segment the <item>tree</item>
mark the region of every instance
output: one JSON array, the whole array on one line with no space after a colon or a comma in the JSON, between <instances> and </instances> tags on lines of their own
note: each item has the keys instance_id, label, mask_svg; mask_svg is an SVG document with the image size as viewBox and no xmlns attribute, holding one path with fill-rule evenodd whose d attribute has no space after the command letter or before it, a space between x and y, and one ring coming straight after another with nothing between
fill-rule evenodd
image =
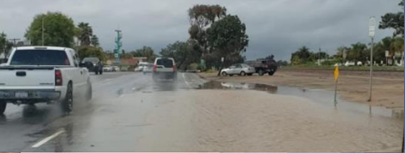
<instances>
[{"instance_id":1,"label":"tree","mask_svg":"<svg viewBox=\"0 0 405 153\"><path fill-rule=\"evenodd\" d=\"M101 61L105 61L107 59L107 55L101 50L101 48L90 46L81 46L80 48L79 46L78 54L80 59L84 59L86 57L98 57Z\"/></svg>"},{"instance_id":2,"label":"tree","mask_svg":"<svg viewBox=\"0 0 405 153\"><path fill-rule=\"evenodd\" d=\"M197 52L201 54L207 54L207 52L209 52L208 48L207 35L206 30L214 23L226 16L226 8L218 5L196 5L194 6L188 10L190 25L189 31L190 39L189 37L190 44L194 46L192 48L194 52Z\"/></svg>"},{"instance_id":3,"label":"tree","mask_svg":"<svg viewBox=\"0 0 405 153\"><path fill-rule=\"evenodd\" d=\"M99 42L99 40L97 36L96 35L92 35L91 38L91 45L97 47L100 45Z\"/></svg>"},{"instance_id":4,"label":"tree","mask_svg":"<svg viewBox=\"0 0 405 153\"><path fill-rule=\"evenodd\" d=\"M227 15L222 19L218 21L213 23L210 28L207 29L207 41L211 51L211 56L219 60L223 56L225 61L232 61L239 60L241 56L240 54L246 51L246 47L248 46L248 36L246 33L246 27L244 23L242 23L238 16L231 15ZM221 75L219 70L218 75ZM222 69L223 65L219 68Z\"/></svg>"},{"instance_id":5,"label":"tree","mask_svg":"<svg viewBox=\"0 0 405 153\"><path fill-rule=\"evenodd\" d=\"M347 58L345 59L356 62L355 63L356 66L359 60L360 61L364 64L366 63L364 62L368 59L368 55L369 55L366 50L367 48L368 47L364 44L359 42L355 44L352 44L348 51Z\"/></svg>"},{"instance_id":6,"label":"tree","mask_svg":"<svg viewBox=\"0 0 405 153\"><path fill-rule=\"evenodd\" d=\"M43 44L49 46L56 46L71 47L74 45L75 27L73 20L69 17L61 13L57 12L49 12L46 14L40 14L35 16L31 24L25 33L25 37L30 40L32 45L41 45ZM42 32L44 29L44 40L42 40ZM42 22L44 28L42 28Z\"/></svg>"},{"instance_id":7,"label":"tree","mask_svg":"<svg viewBox=\"0 0 405 153\"><path fill-rule=\"evenodd\" d=\"M384 15L381 17L381 21L379 27L380 29L384 29L391 28L395 30L393 34L393 36L398 36L396 35L404 36L404 12L400 11L402 12L392 13L388 13ZM404 2L404 0L403 0L397 5L402 6L402 10L403 10Z\"/></svg>"},{"instance_id":8,"label":"tree","mask_svg":"<svg viewBox=\"0 0 405 153\"><path fill-rule=\"evenodd\" d=\"M182 69L186 68L189 64L198 62L199 56L197 55L193 55L193 53L191 51L191 46L188 44L190 43L177 41L175 43L171 44L170 44L165 48L162 49L160 53L163 57L170 57L174 58L176 62L176 66L180 69Z\"/></svg>"},{"instance_id":9,"label":"tree","mask_svg":"<svg viewBox=\"0 0 405 153\"><path fill-rule=\"evenodd\" d=\"M7 35L3 32L1 33L0 34L0 56L1 54L6 52L7 39Z\"/></svg>"},{"instance_id":10,"label":"tree","mask_svg":"<svg viewBox=\"0 0 405 153\"><path fill-rule=\"evenodd\" d=\"M143 46L143 48L139 49L138 49L135 51L131 52L132 56L137 57L146 57L147 59L147 61L152 62L157 56L154 52L154 51L151 47L147 46Z\"/></svg>"},{"instance_id":11,"label":"tree","mask_svg":"<svg viewBox=\"0 0 405 153\"><path fill-rule=\"evenodd\" d=\"M80 22L78 25L79 30L78 35L79 33L78 37L80 41L80 45L83 46L90 46L92 42L91 43L91 38L93 35L93 31L91 26L89 26L89 23Z\"/></svg>"},{"instance_id":12,"label":"tree","mask_svg":"<svg viewBox=\"0 0 405 153\"><path fill-rule=\"evenodd\" d=\"M296 51L297 52L292 53L291 58L291 62L294 66L295 65L306 63L310 61L310 57L313 57L312 53L308 50L310 49L305 46L303 46Z\"/></svg>"}]
</instances>

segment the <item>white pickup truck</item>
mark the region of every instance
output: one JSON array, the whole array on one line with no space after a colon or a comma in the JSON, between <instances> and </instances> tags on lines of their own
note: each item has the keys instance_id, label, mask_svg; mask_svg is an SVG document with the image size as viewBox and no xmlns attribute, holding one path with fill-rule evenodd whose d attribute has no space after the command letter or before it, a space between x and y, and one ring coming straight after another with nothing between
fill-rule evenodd
<instances>
[{"instance_id":1,"label":"white pickup truck","mask_svg":"<svg viewBox=\"0 0 405 153\"><path fill-rule=\"evenodd\" d=\"M90 100L92 95L92 89L88 69L79 67L79 61L76 53L72 48L58 47L28 46L26 47L21 47L13 48L8 61L5 65L0 66L0 114L3 114L6 108L7 103L35 105L37 103L56 103L60 105L63 112L66 113L71 113L73 106L73 100L82 97L86 100Z\"/></svg>"}]
</instances>

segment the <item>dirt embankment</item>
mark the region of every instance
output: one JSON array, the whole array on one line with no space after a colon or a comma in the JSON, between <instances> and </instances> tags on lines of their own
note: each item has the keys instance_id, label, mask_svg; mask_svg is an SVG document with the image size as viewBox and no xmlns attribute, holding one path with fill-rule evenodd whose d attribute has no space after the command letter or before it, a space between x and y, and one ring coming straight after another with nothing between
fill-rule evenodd
<instances>
[{"instance_id":1,"label":"dirt embankment","mask_svg":"<svg viewBox=\"0 0 405 153\"><path fill-rule=\"evenodd\" d=\"M369 103L374 106L381 106L389 108L402 109L404 108L404 72L374 72L373 83L372 101L368 102L369 84L369 72L365 71L341 71L338 83L338 93L340 97L348 101L364 103ZM334 90L334 82L333 71L327 70L280 70L273 76L256 76L258 75L240 77L242 76L226 77L218 77L213 73L200 73L199 75L209 80L213 80L231 82L236 82L257 83L274 85L298 87L303 88L314 88L319 89Z\"/></svg>"}]
</instances>

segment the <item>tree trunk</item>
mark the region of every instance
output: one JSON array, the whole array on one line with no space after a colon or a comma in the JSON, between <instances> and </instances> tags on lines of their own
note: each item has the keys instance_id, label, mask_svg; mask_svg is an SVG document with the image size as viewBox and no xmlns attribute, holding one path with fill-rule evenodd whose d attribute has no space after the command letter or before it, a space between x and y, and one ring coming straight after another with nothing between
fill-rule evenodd
<instances>
[{"instance_id":1,"label":"tree trunk","mask_svg":"<svg viewBox=\"0 0 405 153\"><path fill-rule=\"evenodd\" d=\"M217 75L218 76L222 75L221 74L221 72L223 68L225 61L225 57L223 62L222 62Z\"/></svg>"}]
</instances>

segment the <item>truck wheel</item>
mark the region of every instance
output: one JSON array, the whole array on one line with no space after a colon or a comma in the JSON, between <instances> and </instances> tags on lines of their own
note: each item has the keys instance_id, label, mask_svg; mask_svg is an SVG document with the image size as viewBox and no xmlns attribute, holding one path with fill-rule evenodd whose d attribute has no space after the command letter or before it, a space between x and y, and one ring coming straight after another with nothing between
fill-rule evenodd
<instances>
[{"instance_id":1,"label":"truck wheel","mask_svg":"<svg viewBox=\"0 0 405 153\"><path fill-rule=\"evenodd\" d=\"M258 73L259 73L260 76L263 76L264 74L264 72L261 68Z\"/></svg>"},{"instance_id":2,"label":"truck wheel","mask_svg":"<svg viewBox=\"0 0 405 153\"><path fill-rule=\"evenodd\" d=\"M61 108L63 112L67 114L71 112L73 107L73 88L71 83L69 83L67 89L66 95L64 99L61 103Z\"/></svg>"},{"instance_id":3,"label":"truck wheel","mask_svg":"<svg viewBox=\"0 0 405 153\"><path fill-rule=\"evenodd\" d=\"M222 72L222 76L227 76L228 74L226 72Z\"/></svg>"},{"instance_id":4,"label":"truck wheel","mask_svg":"<svg viewBox=\"0 0 405 153\"><path fill-rule=\"evenodd\" d=\"M1 101L0 104L0 114L4 114L4 113L6 109L7 103L3 101Z\"/></svg>"},{"instance_id":5,"label":"truck wheel","mask_svg":"<svg viewBox=\"0 0 405 153\"><path fill-rule=\"evenodd\" d=\"M240 74L242 76L246 76L246 74L243 70Z\"/></svg>"},{"instance_id":6,"label":"truck wheel","mask_svg":"<svg viewBox=\"0 0 405 153\"><path fill-rule=\"evenodd\" d=\"M275 72L276 71L272 70L268 73L268 75L273 76Z\"/></svg>"}]
</instances>

